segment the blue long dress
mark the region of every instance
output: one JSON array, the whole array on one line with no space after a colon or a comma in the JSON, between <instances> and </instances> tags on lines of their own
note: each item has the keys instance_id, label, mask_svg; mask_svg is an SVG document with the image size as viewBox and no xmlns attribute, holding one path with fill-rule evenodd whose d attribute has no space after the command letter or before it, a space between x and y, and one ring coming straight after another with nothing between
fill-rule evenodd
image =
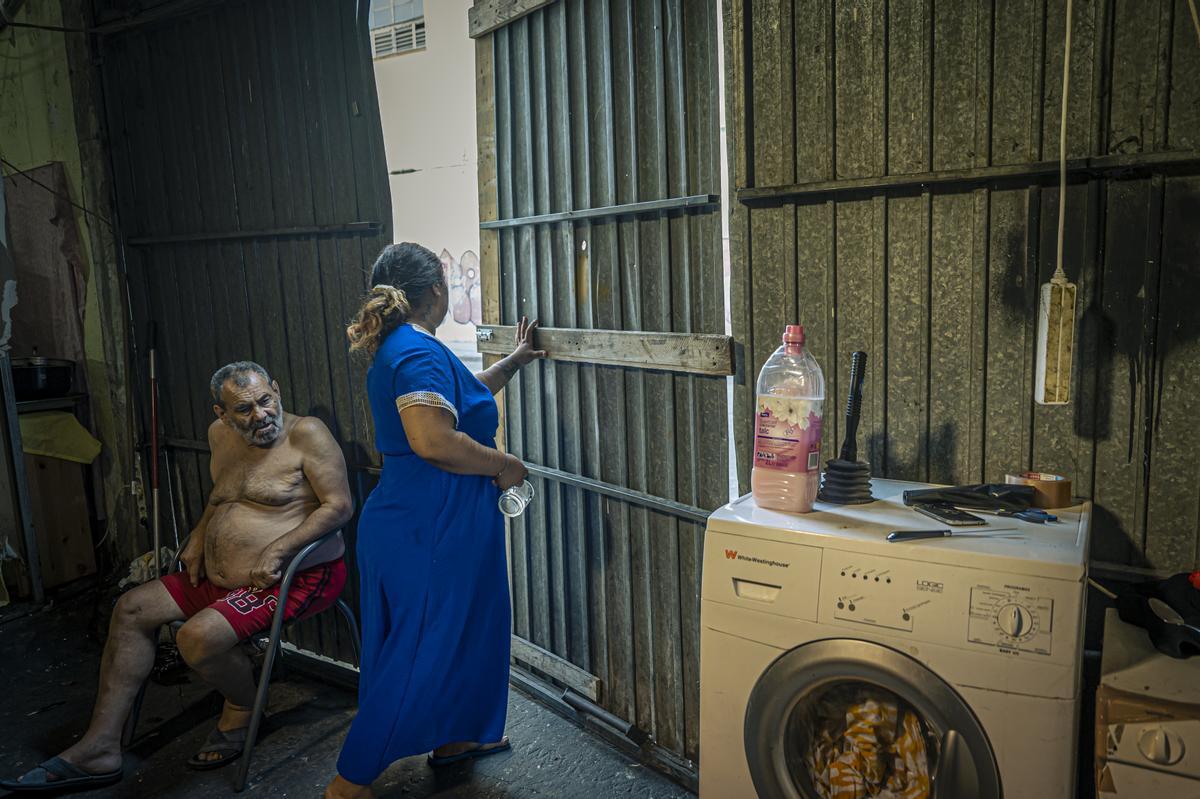
<instances>
[{"instance_id":1,"label":"blue long dress","mask_svg":"<svg viewBox=\"0 0 1200 799\"><path fill-rule=\"evenodd\" d=\"M434 467L411 451L398 409L414 404L442 406L455 415L457 429L483 445L493 447L499 412L491 393L441 341L410 325L403 325L387 337L368 372L367 389L375 425L376 443L384 461L381 480L362 507L357 538L363 643L358 712L345 741L338 763L339 774L355 784L370 785L393 761L455 741L493 742L502 739L506 719L510 641L510 607L503 522L497 506L498 490L487 476L459 476Z\"/></svg>"}]
</instances>

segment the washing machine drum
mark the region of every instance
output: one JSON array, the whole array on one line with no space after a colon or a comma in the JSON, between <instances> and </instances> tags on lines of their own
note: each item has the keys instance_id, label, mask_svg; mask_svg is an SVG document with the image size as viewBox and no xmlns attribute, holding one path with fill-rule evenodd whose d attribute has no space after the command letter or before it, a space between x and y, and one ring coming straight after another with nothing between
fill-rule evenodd
<instances>
[{"instance_id":1,"label":"washing machine drum","mask_svg":"<svg viewBox=\"0 0 1200 799\"><path fill-rule=\"evenodd\" d=\"M875 643L850 639L828 639L803 645L783 655L766 670L752 691L745 718L744 743L752 777L759 799L1001 799L1001 783L992 748L974 713L953 688L921 663L900 652Z\"/></svg>"}]
</instances>

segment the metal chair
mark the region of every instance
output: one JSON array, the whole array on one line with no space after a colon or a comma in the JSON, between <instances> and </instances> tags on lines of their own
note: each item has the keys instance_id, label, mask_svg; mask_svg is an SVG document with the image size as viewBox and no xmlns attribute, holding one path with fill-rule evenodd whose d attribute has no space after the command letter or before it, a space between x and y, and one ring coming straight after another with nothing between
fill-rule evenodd
<instances>
[{"instance_id":1,"label":"metal chair","mask_svg":"<svg viewBox=\"0 0 1200 799\"><path fill-rule=\"evenodd\" d=\"M278 598L270 629L266 636L267 643L242 756L239 763L235 781L235 791L240 793L244 788L247 780L252 753L267 703L270 679L274 663L279 651L288 593L293 579L300 566L313 551L333 537L341 537L341 530L335 530L304 547L290 562L281 580ZM361 666L361 643L356 619L352 610L340 597L334 604L349 627L356 663ZM133 739L149 678L143 683L132 707L123 732L123 746L128 747ZM172 561L172 571L179 571L183 567L178 557L189 541L186 536ZM171 624L172 634L182 626L183 622L175 622ZM261 634L254 639L263 640Z\"/></svg>"}]
</instances>

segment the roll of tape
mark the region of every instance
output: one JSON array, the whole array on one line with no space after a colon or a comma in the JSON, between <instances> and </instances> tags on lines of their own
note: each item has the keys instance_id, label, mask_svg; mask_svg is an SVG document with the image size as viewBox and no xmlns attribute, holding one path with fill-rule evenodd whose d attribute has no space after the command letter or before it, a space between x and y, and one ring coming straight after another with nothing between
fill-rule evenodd
<instances>
[{"instance_id":1,"label":"roll of tape","mask_svg":"<svg viewBox=\"0 0 1200 799\"><path fill-rule=\"evenodd\" d=\"M1072 503L1072 485L1070 480L1059 475L1031 471L1018 474L1006 474L1006 484L1031 485L1034 489L1034 503L1035 507L1046 509L1069 507Z\"/></svg>"}]
</instances>

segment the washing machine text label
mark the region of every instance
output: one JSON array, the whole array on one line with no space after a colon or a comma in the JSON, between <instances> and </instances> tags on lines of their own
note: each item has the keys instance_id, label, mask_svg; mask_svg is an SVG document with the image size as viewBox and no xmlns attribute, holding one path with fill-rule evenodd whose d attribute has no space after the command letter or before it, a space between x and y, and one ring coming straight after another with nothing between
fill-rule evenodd
<instances>
[{"instance_id":1,"label":"washing machine text label","mask_svg":"<svg viewBox=\"0 0 1200 799\"><path fill-rule=\"evenodd\" d=\"M742 561L779 568L789 568L791 564L787 562L783 562L771 559L765 559L741 553L736 550L725 549L725 555L727 559Z\"/></svg>"}]
</instances>

